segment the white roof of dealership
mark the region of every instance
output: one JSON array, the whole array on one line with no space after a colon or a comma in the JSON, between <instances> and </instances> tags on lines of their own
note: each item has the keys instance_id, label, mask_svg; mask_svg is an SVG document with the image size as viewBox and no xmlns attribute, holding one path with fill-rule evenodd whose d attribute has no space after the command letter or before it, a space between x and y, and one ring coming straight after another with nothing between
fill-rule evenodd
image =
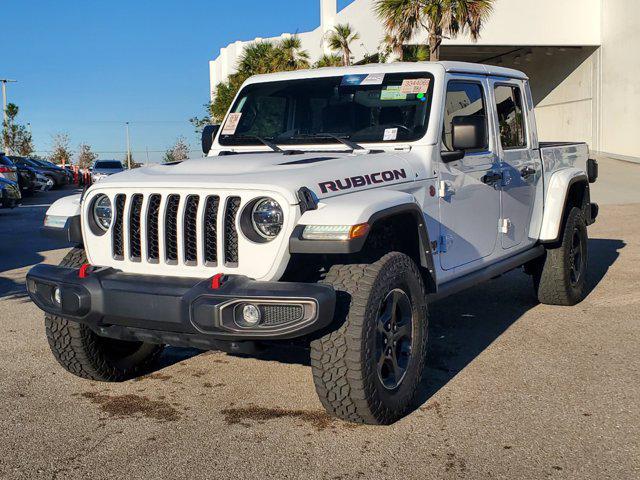
<instances>
[{"instance_id":1,"label":"white roof of dealership","mask_svg":"<svg viewBox=\"0 0 640 480\"><path fill-rule=\"evenodd\" d=\"M479 42L474 42L467 36L444 40L441 59L486 63L523 70L531 79L541 139L547 140L587 141L593 150L630 160L640 160L640 137L635 133L640 126L640 91L636 88L640 74L640 56L636 54L640 49L640 14L635 0L495 0L493 14L484 27ZM321 23L315 30L298 34L313 62L329 50L326 41L327 33L336 24L349 23L361 36L352 46L355 62L378 51L385 34L383 26L373 11L374 0L355 0L339 12L336 0L321 0ZM220 50L219 56L210 63L210 82L212 99L216 85L236 71L237 62L246 45L261 40L276 40L293 34L284 32L280 37L237 41ZM427 33L419 33L411 43L424 43Z\"/></svg>"}]
</instances>

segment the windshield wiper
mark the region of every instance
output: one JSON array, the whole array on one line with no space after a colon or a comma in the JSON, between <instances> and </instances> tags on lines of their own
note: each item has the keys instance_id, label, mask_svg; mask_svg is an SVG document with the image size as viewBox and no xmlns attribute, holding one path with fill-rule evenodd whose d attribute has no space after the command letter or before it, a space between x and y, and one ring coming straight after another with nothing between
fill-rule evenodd
<instances>
[{"instance_id":1,"label":"windshield wiper","mask_svg":"<svg viewBox=\"0 0 640 480\"><path fill-rule=\"evenodd\" d=\"M254 135L240 135L242 136L237 136L234 138L239 139L253 139L257 140L274 151L274 152L283 153L283 150L275 144L261 137Z\"/></svg>"},{"instance_id":2,"label":"windshield wiper","mask_svg":"<svg viewBox=\"0 0 640 480\"><path fill-rule=\"evenodd\" d=\"M291 136L292 139L299 138L327 139L333 139L343 144L348 147L353 151L358 150L366 151L366 148L352 141L347 137L334 135L329 133L322 133L320 134L299 134Z\"/></svg>"}]
</instances>

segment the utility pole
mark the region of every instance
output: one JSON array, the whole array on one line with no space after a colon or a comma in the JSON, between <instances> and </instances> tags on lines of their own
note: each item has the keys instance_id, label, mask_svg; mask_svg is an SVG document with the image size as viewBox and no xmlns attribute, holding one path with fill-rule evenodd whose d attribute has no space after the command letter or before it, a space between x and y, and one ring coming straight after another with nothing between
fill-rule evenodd
<instances>
[{"instance_id":1,"label":"utility pole","mask_svg":"<svg viewBox=\"0 0 640 480\"><path fill-rule=\"evenodd\" d=\"M130 143L129 126L129 122L126 122L126 131L127 151L127 166L130 171L131 168L131 156Z\"/></svg>"},{"instance_id":2,"label":"utility pole","mask_svg":"<svg viewBox=\"0 0 640 480\"><path fill-rule=\"evenodd\" d=\"M146 148L146 162L145 166L148 166L149 164L149 150L147 145Z\"/></svg>"},{"instance_id":3,"label":"utility pole","mask_svg":"<svg viewBox=\"0 0 640 480\"><path fill-rule=\"evenodd\" d=\"M0 81L2 84L3 107L3 113L4 117L3 128L4 130L4 125L8 124L7 106L6 85L8 83L14 83L18 82L16 80L4 79L0 79Z\"/></svg>"}]
</instances>

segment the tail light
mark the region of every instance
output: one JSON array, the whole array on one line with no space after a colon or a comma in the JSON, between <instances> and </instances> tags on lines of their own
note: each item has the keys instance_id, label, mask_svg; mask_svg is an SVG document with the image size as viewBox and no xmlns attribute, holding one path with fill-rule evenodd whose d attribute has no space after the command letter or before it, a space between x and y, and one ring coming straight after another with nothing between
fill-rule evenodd
<instances>
[{"instance_id":1,"label":"tail light","mask_svg":"<svg viewBox=\"0 0 640 480\"><path fill-rule=\"evenodd\" d=\"M15 169L14 168L3 165L0 165L0 173L14 173L15 171Z\"/></svg>"}]
</instances>

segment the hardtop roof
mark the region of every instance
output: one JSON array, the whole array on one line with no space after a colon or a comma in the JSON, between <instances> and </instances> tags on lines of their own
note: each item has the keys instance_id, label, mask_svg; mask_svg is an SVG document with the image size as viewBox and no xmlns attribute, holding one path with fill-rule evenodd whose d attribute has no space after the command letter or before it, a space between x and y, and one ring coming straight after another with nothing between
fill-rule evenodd
<instances>
[{"instance_id":1,"label":"hardtop roof","mask_svg":"<svg viewBox=\"0 0 640 480\"><path fill-rule=\"evenodd\" d=\"M346 67L327 67L316 69L309 69L258 75L254 76L247 80L247 83L255 83L290 80L296 79L340 76L354 74L383 73L393 73L423 71L429 71L436 73L439 68L441 72L470 74L488 76L494 76L527 80L529 76L518 70L495 66L464 62L440 61L442 62L397 62L386 64L371 64Z\"/></svg>"}]
</instances>

